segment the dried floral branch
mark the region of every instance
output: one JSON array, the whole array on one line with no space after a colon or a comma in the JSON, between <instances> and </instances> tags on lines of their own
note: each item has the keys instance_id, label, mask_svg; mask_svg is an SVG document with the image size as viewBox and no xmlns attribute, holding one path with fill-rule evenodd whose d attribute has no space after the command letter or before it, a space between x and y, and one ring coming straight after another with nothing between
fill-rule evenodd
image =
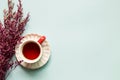
<instances>
[{"instance_id":1,"label":"dried floral branch","mask_svg":"<svg viewBox=\"0 0 120 80\"><path fill-rule=\"evenodd\" d=\"M3 13L4 11L4 26L0 21L0 80L5 80L5 76L8 70L13 67L14 64L9 62L11 61L11 60L15 53L15 46L19 41L20 43L21 37L22 39L21 34L23 33L25 26L27 23L29 19L29 13L24 19L23 16L23 9L22 7L21 0L18 0L19 2L18 6L17 4L18 10L15 12L13 12L14 4L13 2L12 4L12 0L8 0L8 10L4 10Z\"/></svg>"}]
</instances>

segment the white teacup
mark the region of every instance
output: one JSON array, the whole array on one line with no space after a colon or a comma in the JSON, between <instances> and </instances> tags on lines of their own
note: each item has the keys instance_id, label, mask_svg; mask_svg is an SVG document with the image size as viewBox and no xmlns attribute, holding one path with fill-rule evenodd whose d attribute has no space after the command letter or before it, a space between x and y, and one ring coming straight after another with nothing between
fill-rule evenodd
<instances>
[{"instance_id":1,"label":"white teacup","mask_svg":"<svg viewBox=\"0 0 120 80\"><path fill-rule=\"evenodd\" d=\"M46 39L45 36L42 36L38 41L30 40L28 40L21 44L19 48L20 48L19 51L20 49L19 53L20 51L20 56L23 61L28 64L32 64L38 62L40 59L42 55L43 54L41 45L44 40Z\"/></svg>"}]
</instances>

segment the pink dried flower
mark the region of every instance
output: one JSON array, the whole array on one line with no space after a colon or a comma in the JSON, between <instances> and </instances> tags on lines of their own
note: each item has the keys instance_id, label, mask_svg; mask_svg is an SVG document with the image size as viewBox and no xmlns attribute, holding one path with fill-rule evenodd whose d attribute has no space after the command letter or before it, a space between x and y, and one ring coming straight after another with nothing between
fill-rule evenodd
<instances>
[{"instance_id":1,"label":"pink dried flower","mask_svg":"<svg viewBox=\"0 0 120 80\"><path fill-rule=\"evenodd\" d=\"M0 80L5 80L5 78L7 71L14 65L13 61L11 64L10 62L15 53L15 46L19 41L20 43L21 37L22 32L23 34L24 28L25 26L28 21L29 17L29 15L26 16L28 17L23 18L23 14L22 10L23 10L21 2L21 0L19 0L18 9L16 12L13 12L14 3L13 5L12 0L8 0L8 10L4 10L4 23L3 25L0 21ZM17 64L19 64L19 61L18 63L14 62Z\"/></svg>"}]
</instances>

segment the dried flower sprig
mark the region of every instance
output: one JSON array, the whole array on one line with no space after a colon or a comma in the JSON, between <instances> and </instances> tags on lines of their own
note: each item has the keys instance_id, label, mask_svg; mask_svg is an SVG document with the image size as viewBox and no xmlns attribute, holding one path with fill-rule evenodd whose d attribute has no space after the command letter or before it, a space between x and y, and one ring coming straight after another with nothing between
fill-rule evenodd
<instances>
[{"instance_id":1,"label":"dried flower sprig","mask_svg":"<svg viewBox=\"0 0 120 80\"><path fill-rule=\"evenodd\" d=\"M13 0L8 0L8 10L4 10L4 20L3 25L1 21L0 23L0 80L5 80L5 76L7 72L13 65L13 63L10 63L11 60L15 53L15 46L19 41L20 43L21 37L22 39L21 35L23 32L25 28L25 26L29 19L29 13L24 19L23 16L23 10L21 2L21 0L17 0L19 1L19 4L17 6L18 8L16 12L13 12L14 4L12 1Z\"/></svg>"}]
</instances>

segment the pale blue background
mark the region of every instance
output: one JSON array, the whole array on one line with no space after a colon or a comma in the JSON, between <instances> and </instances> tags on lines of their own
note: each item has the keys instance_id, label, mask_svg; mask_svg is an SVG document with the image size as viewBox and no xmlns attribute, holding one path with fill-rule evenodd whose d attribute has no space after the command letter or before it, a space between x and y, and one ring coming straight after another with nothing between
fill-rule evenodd
<instances>
[{"instance_id":1,"label":"pale blue background","mask_svg":"<svg viewBox=\"0 0 120 80\"><path fill-rule=\"evenodd\" d=\"M30 12L30 20L26 28L24 35L30 33L34 33L46 35L51 47L51 55L52 53L50 60L47 65L40 69L36 70L33 71L24 69L19 66L8 76L7 80L120 80L120 0L22 0L24 11L24 13ZM0 18L2 18L2 11L5 7L6 9L7 1L7 0L0 0ZM17 4L17 0L13 0L16 2Z\"/></svg>"}]
</instances>

